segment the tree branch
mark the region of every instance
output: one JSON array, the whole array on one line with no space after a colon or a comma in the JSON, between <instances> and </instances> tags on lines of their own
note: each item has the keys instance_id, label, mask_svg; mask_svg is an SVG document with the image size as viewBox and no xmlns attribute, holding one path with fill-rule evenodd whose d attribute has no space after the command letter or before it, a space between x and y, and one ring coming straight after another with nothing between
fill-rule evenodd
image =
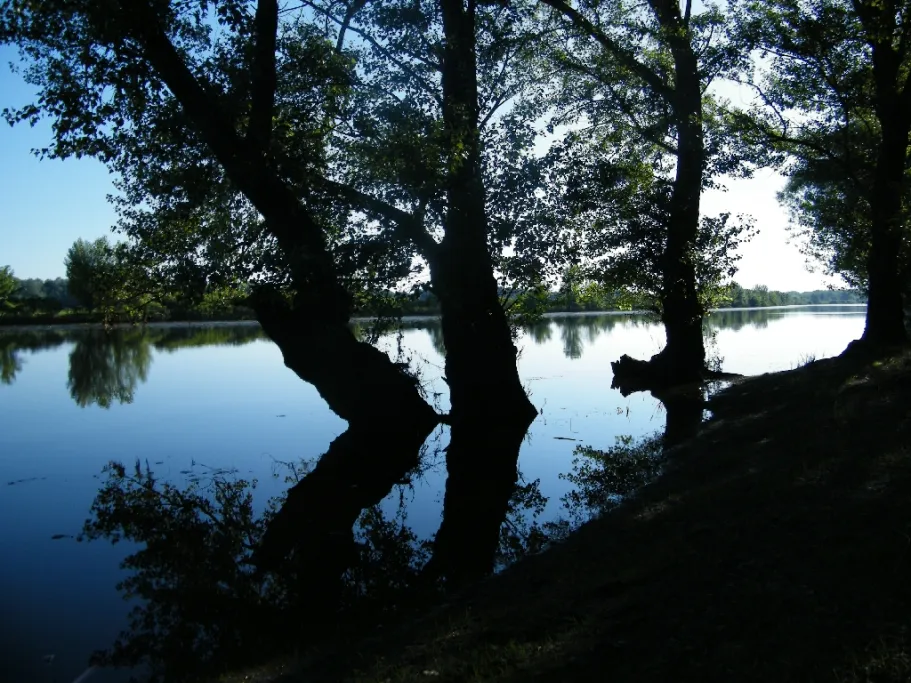
<instances>
[{"instance_id":1,"label":"tree branch","mask_svg":"<svg viewBox=\"0 0 911 683\"><path fill-rule=\"evenodd\" d=\"M842 167L853 181L859 182L853 171L843 158L823 145L808 139L795 137L775 130L769 126L764 126L743 114L743 116L749 119L752 128L770 141L779 143L793 147L801 147L814 152Z\"/></svg>"},{"instance_id":2,"label":"tree branch","mask_svg":"<svg viewBox=\"0 0 911 683\"><path fill-rule=\"evenodd\" d=\"M398 208L382 200L360 191L349 185L323 178L320 183L328 192L359 208L367 213L389 221L394 225L394 233L401 239L409 241L414 245L422 256L431 262L437 258L439 245L424 228L420 217Z\"/></svg>"},{"instance_id":3,"label":"tree branch","mask_svg":"<svg viewBox=\"0 0 911 683\"><path fill-rule=\"evenodd\" d=\"M438 105L442 106L442 99L437 91L406 64L396 59L392 53L372 36L364 30L350 25L350 20L345 29L359 36L382 55L386 59L399 69L414 82L416 86L430 95ZM307 0L306 4L314 10L334 22L341 25L343 22L326 9L319 7L311 0Z\"/></svg>"},{"instance_id":4,"label":"tree branch","mask_svg":"<svg viewBox=\"0 0 911 683\"><path fill-rule=\"evenodd\" d=\"M528 36L516 45L515 49L506 53L501 62L499 71L489 89L488 96L481 98L478 110L483 111L490 105L478 128L484 128L491 118L502 105L512 97L511 89L506 89L498 95L494 95L495 91L501 87L512 59L518 55L530 45L538 37L534 36Z\"/></svg>"},{"instance_id":5,"label":"tree branch","mask_svg":"<svg viewBox=\"0 0 911 683\"><path fill-rule=\"evenodd\" d=\"M253 61L251 69L251 107L250 118L246 138L263 153L268 149L272 133L272 124L275 94L277 84L276 65L277 32L278 26L278 0L258 0L254 21L255 27L255 40Z\"/></svg>"},{"instance_id":6,"label":"tree branch","mask_svg":"<svg viewBox=\"0 0 911 683\"><path fill-rule=\"evenodd\" d=\"M562 14L571 21L576 28L595 40L608 52L624 66L629 69L645 82L660 96L674 106L674 89L663 80L660 75L643 63L637 60L635 55L618 44L578 11L572 7L564 0L540 0Z\"/></svg>"},{"instance_id":7,"label":"tree branch","mask_svg":"<svg viewBox=\"0 0 911 683\"><path fill-rule=\"evenodd\" d=\"M617 92L613 83L605 82L598 73L578 62L567 60L561 60L561 64L568 68L582 73L597 81L607 88L616 104L629 121L633 129L642 137L672 154L677 155L677 148L661 137L657 131L651 130L639 122L632 107L627 104Z\"/></svg>"},{"instance_id":8,"label":"tree branch","mask_svg":"<svg viewBox=\"0 0 911 683\"><path fill-rule=\"evenodd\" d=\"M366 4L367 0L354 0L348 7L340 25L338 37L336 43L336 52L341 53L344 43L345 35L356 13L360 11Z\"/></svg>"}]
</instances>

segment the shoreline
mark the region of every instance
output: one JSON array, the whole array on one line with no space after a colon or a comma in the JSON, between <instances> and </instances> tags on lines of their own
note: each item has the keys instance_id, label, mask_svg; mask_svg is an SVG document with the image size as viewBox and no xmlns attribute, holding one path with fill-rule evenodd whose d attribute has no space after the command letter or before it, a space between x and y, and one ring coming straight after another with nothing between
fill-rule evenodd
<instances>
[{"instance_id":1,"label":"shoreline","mask_svg":"<svg viewBox=\"0 0 911 683\"><path fill-rule=\"evenodd\" d=\"M182 321L166 320L143 323L120 322L105 326L99 322L63 322L59 321L27 323L21 322L5 323L0 316L0 334L7 330L17 332L30 331L79 330L124 329L143 327L158 329L169 329L185 327L195 328L237 326L259 326L258 320L238 319L188 320ZM782 306L762 307L727 308L710 309L709 313L754 311L789 310L811 308L846 308L865 309L867 304L795 304ZM603 311L550 311L543 314L541 318L612 316L654 315L647 311L637 311L607 310ZM402 316L401 321L429 321L438 320L440 316L436 314L418 314ZM357 316L351 318L350 322L355 323L371 321L377 318L369 316Z\"/></svg>"}]
</instances>

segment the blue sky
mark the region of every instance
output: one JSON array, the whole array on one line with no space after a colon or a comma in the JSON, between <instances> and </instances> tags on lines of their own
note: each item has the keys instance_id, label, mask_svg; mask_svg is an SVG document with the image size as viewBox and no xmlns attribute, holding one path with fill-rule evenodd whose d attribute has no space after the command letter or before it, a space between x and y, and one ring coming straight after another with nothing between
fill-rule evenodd
<instances>
[{"instance_id":1,"label":"blue sky","mask_svg":"<svg viewBox=\"0 0 911 683\"><path fill-rule=\"evenodd\" d=\"M31 149L47 146L51 138L51 123L45 120L33 128L22 124L11 129L4 121L0 121L0 265L10 265L19 278L50 278L64 275L63 261L67 250L78 237L93 239L108 233L115 220L114 212L105 199L113 190L112 179L105 168L93 159L39 160L30 153ZM34 90L8 68L9 61L17 60L16 51L8 47L0 47L0 108L21 106L32 99Z\"/></svg>"},{"instance_id":2,"label":"blue sky","mask_svg":"<svg viewBox=\"0 0 911 683\"><path fill-rule=\"evenodd\" d=\"M52 278L65 275L63 261L67 250L77 238L93 239L109 233L117 217L105 198L114 190L111 176L100 163L92 159L40 160L30 153L31 149L45 146L51 141L51 123L45 120L33 128L23 125L11 128L0 120L0 265L10 265L19 278ZM765 284L773 289L792 290L809 290L823 287L832 280L806 270L804 259L796 245L788 244L787 215L774 198L784 179L771 171L761 171L756 178L732 182L726 193L712 192L704 196L703 207L707 213L727 212L752 214L761 233L741 250L740 271L735 279L745 286ZM0 47L0 108L20 106L31 101L34 91L18 75L11 72L7 63L17 60L16 51L8 47Z\"/></svg>"}]
</instances>

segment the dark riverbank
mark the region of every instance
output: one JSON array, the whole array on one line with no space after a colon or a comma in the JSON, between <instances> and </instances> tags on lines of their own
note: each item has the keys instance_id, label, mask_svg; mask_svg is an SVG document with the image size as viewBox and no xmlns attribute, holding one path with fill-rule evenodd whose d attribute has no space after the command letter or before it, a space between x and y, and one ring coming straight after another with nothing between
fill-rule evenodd
<instances>
[{"instance_id":1,"label":"dark riverbank","mask_svg":"<svg viewBox=\"0 0 911 683\"><path fill-rule=\"evenodd\" d=\"M532 558L371 640L345 644L335 652L302 652L298 659L221 680L275 680L277 670L293 681L519 681L588 680L647 681L690 680L899 682L911 677L911 588L907 580L911 565L911 352L878 358L843 357L816 362L795 370L744 379L714 398L709 407L714 415L695 438L673 450L665 475L622 508L583 527L560 546Z\"/></svg>"}]
</instances>

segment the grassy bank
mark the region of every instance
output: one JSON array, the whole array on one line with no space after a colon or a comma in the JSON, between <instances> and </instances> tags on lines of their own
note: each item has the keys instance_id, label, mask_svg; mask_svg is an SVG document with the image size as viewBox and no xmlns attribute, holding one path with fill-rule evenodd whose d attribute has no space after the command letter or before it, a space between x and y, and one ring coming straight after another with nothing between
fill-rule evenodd
<instances>
[{"instance_id":1,"label":"grassy bank","mask_svg":"<svg viewBox=\"0 0 911 683\"><path fill-rule=\"evenodd\" d=\"M911 680L911 486L911 352L880 359L842 358L817 362L792 371L745 379L716 397L710 407L714 414L698 437L673 452L666 474L624 507L584 527L559 547L528 560L408 621L407 625L362 642L342 644L336 652L305 653L295 660L223 679L229 681L281 680L296 681L626 681L663 683L676 680L897 682Z\"/></svg>"}]
</instances>

